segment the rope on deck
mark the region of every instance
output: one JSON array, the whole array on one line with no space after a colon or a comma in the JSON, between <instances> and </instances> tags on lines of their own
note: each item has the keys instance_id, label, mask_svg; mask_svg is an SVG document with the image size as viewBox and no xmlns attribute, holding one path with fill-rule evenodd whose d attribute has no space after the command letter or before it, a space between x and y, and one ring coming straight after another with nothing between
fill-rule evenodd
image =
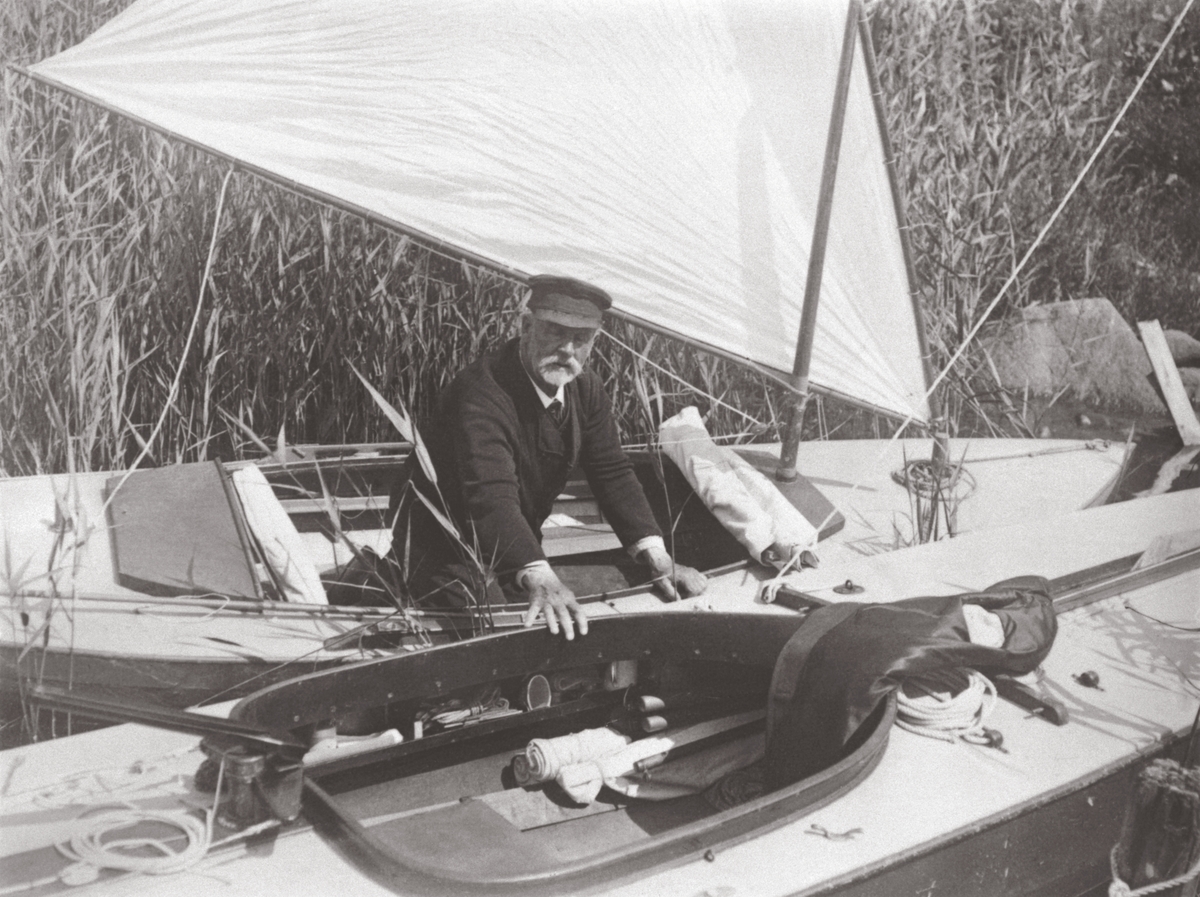
<instances>
[{"instance_id":1,"label":"rope on deck","mask_svg":"<svg viewBox=\"0 0 1200 897\"><path fill-rule=\"evenodd\" d=\"M953 743L960 740L968 743L999 748L1002 740L998 732L984 726L997 701L996 687L987 677L973 669L955 668L905 680L898 691L896 724L902 729L920 735Z\"/></svg>"}]
</instances>

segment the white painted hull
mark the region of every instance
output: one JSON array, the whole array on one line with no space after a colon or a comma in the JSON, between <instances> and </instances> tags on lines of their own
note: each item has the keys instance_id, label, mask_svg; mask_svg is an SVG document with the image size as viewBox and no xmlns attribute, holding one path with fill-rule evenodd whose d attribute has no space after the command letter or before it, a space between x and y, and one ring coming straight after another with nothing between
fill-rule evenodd
<instances>
[{"instance_id":1,"label":"white painted hull","mask_svg":"<svg viewBox=\"0 0 1200 897\"><path fill-rule=\"evenodd\" d=\"M292 674L375 655L354 645L329 650L324 643L383 615L378 610L360 609L341 611L292 605L279 613L263 604L252 612L153 598L117 584L101 492L110 472L67 476L16 478L0 482L0 523L12 569L7 579L26 594L0 606L0 657L11 680L16 656L27 648L20 675L62 685L75 683L119 691L124 681L130 693L177 705L236 695ZM1122 469L1127 447L1067 440L952 439L949 459L970 477L971 487L956 507L957 529L964 532L1044 519L1093 504L1107 496ZM915 532L911 497L892 476L909 461L930 457L931 439L891 441L859 440L803 443L798 466L846 517L845 528L820 544L818 553L826 570L911 543ZM349 550L317 532L300 534L319 571L349 561ZM66 502L77 515L77 526L59 543L55 529L56 501ZM354 537L385 552L388 533L360 530ZM738 591L744 578L764 575L761 571L730 575ZM632 599L660 608L657 596ZM754 449L776 459L775 445ZM715 582L711 594L720 594L725 585ZM38 597L56 590L59 598Z\"/></svg>"},{"instance_id":2,"label":"white painted hull","mask_svg":"<svg viewBox=\"0 0 1200 897\"><path fill-rule=\"evenodd\" d=\"M1103 860L1122 809L1112 801L1125 790L1132 769L1189 727L1197 709L1200 659L1195 629L1200 623L1200 570L1193 569L1157 583L1132 589L1061 615L1059 636L1044 666L1043 687L1067 706L1071 722L1059 728L1002 702L988 723L1003 732L1007 752L936 741L896 730L878 768L856 789L805 817L635 880L613 883L606 895L723 894L889 894L931 875L922 887L936 894L946 857L988 858L968 876L975 885L952 893L995 894L1041 868L1045 893L1069 893L1053 887L1055 872L1096 876L1096 868L1073 869L1057 849L1074 835L1064 830L1040 843L1023 843L1018 834L1069 817ZM1200 491L1193 490L1084 511L1025 527L1012 527L865 559L835 570L808 571L795 583L817 595L841 600L829 586L850 577L867 587L855 600L886 600L983 588L1001 578L1029 573L1056 576L1145 550L1165 537L1195 528L1200 519ZM53 807L103 781L89 770L117 770L123 783L155 782L142 795L158 799L187 793L185 774L199 762L192 737L125 725L0 754L0 777L7 795L0 813L0 849L12 859L67 835L75 809ZM113 894L153 891L204 894L320 893L391 894L360 872L312 830L282 836L270 851L232 852L210 857L198 872L171 879L113 881L105 890ZM758 578L739 571L714 583L710 594L672 606L683 613L725 609L791 612L756 600ZM1102 690L1084 687L1074 677L1088 669L1098 674ZM637 610L641 599L615 600L609 611ZM855 831L854 836L830 841L818 834ZM1197 542L1195 533L1176 539L1175 549Z\"/></svg>"}]
</instances>

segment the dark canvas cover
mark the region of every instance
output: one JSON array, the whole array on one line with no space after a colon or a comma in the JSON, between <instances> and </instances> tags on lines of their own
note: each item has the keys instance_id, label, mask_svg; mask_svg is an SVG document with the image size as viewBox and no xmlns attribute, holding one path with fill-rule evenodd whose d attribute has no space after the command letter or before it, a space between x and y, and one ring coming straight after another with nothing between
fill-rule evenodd
<instances>
[{"instance_id":1,"label":"dark canvas cover","mask_svg":"<svg viewBox=\"0 0 1200 897\"><path fill-rule=\"evenodd\" d=\"M768 732L765 762L767 786L774 788L795 782L838 761L865 719L904 678L953 667L970 667L984 673L1023 674L1034 670L1048 654L1058 629L1047 579L1031 576L1003 581L979 593L905 599L893 603L835 604L816 610L783 649L774 669L768 707ZM977 604L1001 617L1005 643L998 649L970 643L962 609L965 604Z\"/></svg>"}]
</instances>

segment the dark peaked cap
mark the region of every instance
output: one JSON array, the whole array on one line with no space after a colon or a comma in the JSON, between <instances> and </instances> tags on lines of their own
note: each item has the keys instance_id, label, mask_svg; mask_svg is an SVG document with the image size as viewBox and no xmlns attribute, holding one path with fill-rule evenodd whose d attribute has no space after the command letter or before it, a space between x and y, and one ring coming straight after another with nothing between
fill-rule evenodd
<instances>
[{"instance_id":1,"label":"dark peaked cap","mask_svg":"<svg viewBox=\"0 0 1200 897\"><path fill-rule=\"evenodd\" d=\"M574 278L552 275L537 275L529 279L531 294L527 307L535 316L569 327L600 327L603 312L612 306L612 299L604 290Z\"/></svg>"}]
</instances>

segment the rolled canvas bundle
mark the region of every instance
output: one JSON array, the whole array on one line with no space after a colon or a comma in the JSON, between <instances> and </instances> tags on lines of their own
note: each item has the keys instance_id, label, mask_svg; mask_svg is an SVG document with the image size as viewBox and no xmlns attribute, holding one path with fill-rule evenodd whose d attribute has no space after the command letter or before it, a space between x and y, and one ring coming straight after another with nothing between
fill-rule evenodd
<instances>
[{"instance_id":1,"label":"rolled canvas bundle","mask_svg":"<svg viewBox=\"0 0 1200 897\"><path fill-rule=\"evenodd\" d=\"M769 479L734 452L712 441L695 406L689 406L664 422L660 428L660 445L663 452L677 465L697 494L713 514L756 560L768 562L786 561L792 554L816 544L818 530L779 491ZM774 546L781 547L770 556L764 554Z\"/></svg>"}]
</instances>

